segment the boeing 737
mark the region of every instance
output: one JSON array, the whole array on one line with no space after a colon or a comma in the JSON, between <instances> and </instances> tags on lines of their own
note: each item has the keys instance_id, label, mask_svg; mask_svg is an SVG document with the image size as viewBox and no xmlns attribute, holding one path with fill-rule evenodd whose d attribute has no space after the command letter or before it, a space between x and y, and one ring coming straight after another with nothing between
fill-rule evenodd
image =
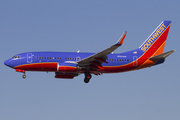
<instances>
[{"instance_id":1,"label":"boeing 737","mask_svg":"<svg viewBox=\"0 0 180 120\"><path fill-rule=\"evenodd\" d=\"M29 52L18 54L4 62L5 65L14 69L18 72L22 72L23 74L22 78L26 78L25 71L36 71L51 72L55 72L55 78L72 79L77 76L81 74L85 74L84 82L87 83L89 82L92 76L91 74L97 75L101 75L103 73L117 73L131 71L149 67L160 64L164 62L166 57L173 53L176 50L172 50L168 52L163 53L168 33L171 25L171 21L162 21L160 24L145 41L139 48L127 52L116 54L112 54L113 51L123 44L127 32L124 32L123 34L115 44L104 50L100 52L96 53L92 53L70 52Z\"/></svg>"}]
</instances>

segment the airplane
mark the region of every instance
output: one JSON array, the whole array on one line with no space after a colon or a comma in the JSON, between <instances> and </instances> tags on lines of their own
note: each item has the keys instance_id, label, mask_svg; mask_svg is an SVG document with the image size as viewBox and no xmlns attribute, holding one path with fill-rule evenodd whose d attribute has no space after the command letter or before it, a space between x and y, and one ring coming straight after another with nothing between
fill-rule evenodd
<instances>
[{"instance_id":1,"label":"airplane","mask_svg":"<svg viewBox=\"0 0 180 120\"><path fill-rule=\"evenodd\" d=\"M123 34L115 44L104 50L100 52L96 53L91 53L71 52L29 52L18 54L4 62L5 65L14 69L18 72L24 73L23 74L22 78L26 78L25 71L36 71L51 72L55 72L55 78L68 79L72 79L77 76L81 74L85 74L84 83L88 83L92 77L91 73L98 76L104 73L117 73L130 71L137 70L160 64L164 62L166 57L173 53L176 50L173 50L163 53L168 33L171 25L171 21L162 21L160 24L144 42L139 48L127 52L116 54L112 52L122 45L127 33L128 32L124 32Z\"/></svg>"}]
</instances>

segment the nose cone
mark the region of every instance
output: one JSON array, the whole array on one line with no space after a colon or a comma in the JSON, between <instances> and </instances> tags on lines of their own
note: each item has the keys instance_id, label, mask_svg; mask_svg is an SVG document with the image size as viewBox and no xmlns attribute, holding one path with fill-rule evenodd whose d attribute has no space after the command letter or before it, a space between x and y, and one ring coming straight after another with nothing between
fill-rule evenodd
<instances>
[{"instance_id":1,"label":"nose cone","mask_svg":"<svg viewBox=\"0 0 180 120\"><path fill-rule=\"evenodd\" d=\"M10 60L6 60L4 63L6 66L11 67L13 67L11 65L11 61Z\"/></svg>"},{"instance_id":2,"label":"nose cone","mask_svg":"<svg viewBox=\"0 0 180 120\"><path fill-rule=\"evenodd\" d=\"M8 62L9 63L7 59L4 63L7 67L8 66Z\"/></svg>"}]
</instances>

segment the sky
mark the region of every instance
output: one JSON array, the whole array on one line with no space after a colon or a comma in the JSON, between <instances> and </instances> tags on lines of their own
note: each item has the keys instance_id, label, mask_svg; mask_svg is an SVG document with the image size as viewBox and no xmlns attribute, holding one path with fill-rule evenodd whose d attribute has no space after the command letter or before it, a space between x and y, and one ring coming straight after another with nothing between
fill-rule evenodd
<instances>
[{"instance_id":1,"label":"sky","mask_svg":"<svg viewBox=\"0 0 180 120\"><path fill-rule=\"evenodd\" d=\"M171 120L179 120L180 116L180 75L179 71L180 47L179 33L180 23L179 7L180 1L176 0L152 0L148 1L142 0L135 0L133 1L127 0L53 0L0 0L0 79L0 120L55 120L59 119L66 120L122 120ZM125 30L127 35L122 46L113 52L119 53L135 49L139 47L153 31L163 20L171 20L172 22L164 51L177 50L173 54L169 56L163 64L148 68L131 72L111 74L104 74L100 76L93 75L91 81L87 84L83 83L84 75L80 75L71 80L65 79L58 79L54 78L54 73L36 72L26 72L27 78L23 80L22 74L4 65L4 61L19 53L34 51L48 51L75 52L79 50L82 52L99 52L114 44Z\"/></svg>"}]
</instances>

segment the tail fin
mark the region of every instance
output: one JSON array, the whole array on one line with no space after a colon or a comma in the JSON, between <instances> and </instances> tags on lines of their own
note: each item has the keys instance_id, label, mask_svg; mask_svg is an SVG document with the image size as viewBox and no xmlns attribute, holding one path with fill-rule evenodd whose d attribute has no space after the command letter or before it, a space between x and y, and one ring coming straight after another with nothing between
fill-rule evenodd
<instances>
[{"instance_id":1,"label":"tail fin","mask_svg":"<svg viewBox=\"0 0 180 120\"><path fill-rule=\"evenodd\" d=\"M151 54L150 56L155 56L163 53L164 48L166 41L169 30L171 23L171 21L162 21L162 22L153 32L145 41L139 48L140 48L140 49L143 53L147 52Z\"/></svg>"}]
</instances>

